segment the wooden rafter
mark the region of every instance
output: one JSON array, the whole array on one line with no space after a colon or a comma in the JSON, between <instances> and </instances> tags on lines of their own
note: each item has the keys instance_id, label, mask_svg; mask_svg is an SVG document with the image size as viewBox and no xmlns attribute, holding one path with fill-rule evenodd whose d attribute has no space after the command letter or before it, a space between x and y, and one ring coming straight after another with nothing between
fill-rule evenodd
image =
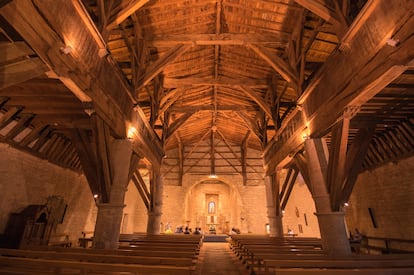
<instances>
[{"instance_id":1,"label":"wooden rafter","mask_svg":"<svg viewBox=\"0 0 414 275\"><path fill-rule=\"evenodd\" d=\"M115 13L117 14L112 15L108 21L109 21L106 27L109 31L115 27L120 24L127 18L134 13L140 8L146 4L150 0L134 0L132 1L127 1L129 2L123 1L121 4L120 10Z\"/></svg>"},{"instance_id":2,"label":"wooden rafter","mask_svg":"<svg viewBox=\"0 0 414 275\"><path fill-rule=\"evenodd\" d=\"M296 74L296 72L281 58L276 55L272 54L268 49L261 45L259 45L250 43L246 46L256 53L256 54L264 60L277 72L287 81L292 83L293 85L297 85L298 81Z\"/></svg>"},{"instance_id":3,"label":"wooden rafter","mask_svg":"<svg viewBox=\"0 0 414 275\"><path fill-rule=\"evenodd\" d=\"M243 86L239 86L239 89L242 91L258 105L270 119L274 120L274 115L273 115L270 107L264 100L264 99L259 96L258 93L248 87Z\"/></svg>"},{"instance_id":4,"label":"wooden rafter","mask_svg":"<svg viewBox=\"0 0 414 275\"><path fill-rule=\"evenodd\" d=\"M193 77L177 78L164 78L163 86L166 88L193 87L194 86L219 86L234 87L238 87L242 82L244 86L252 88L267 88L269 83L264 79L256 79L242 78L234 79L227 77L221 76L217 76L216 78L206 77L202 78L198 77L191 76Z\"/></svg>"},{"instance_id":5,"label":"wooden rafter","mask_svg":"<svg viewBox=\"0 0 414 275\"><path fill-rule=\"evenodd\" d=\"M334 200L333 209L339 209L343 203L348 201L359 174L365 157L368 150L371 139L374 133L375 127L365 128L359 130L356 137L347 154L345 170L346 175L346 179L340 193Z\"/></svg>"},{"instance_id":6,"label":"wooden rafter","mask_svg":"<svg viewBox=\"0 0 414 275\"><path fill-rule=\"evenodd\" d=\"M150 208L150 192L149 192L144 180L143 180L141 175L138 170L133 174L132 179L132 180L138 191L142 199L144 204L149 211Z\"/></svg>"},{"instance_id":7,"label":"wooden rafter","mask_svg":"<svg viewBox=\"0 0 414 275\"><path fill-rule=\"evenodd\" d=\"M141 77L136 88L136 92L137 91L141 90L145 86L156 76L162 71L163 71L166 66L173 61L187 50L190 46L182 44L179 44L173 47L160 58L147 68L146 72Z\"/></svg>"},{"instance_id":8,"label":"wooden rafter","mask_svg":"<svg viewBox=\"0 0 414 275\"><path fill-rule=\"evenodd\" d=\"M260 130L257 124L247 115L243 112L237 112L236 110L236 113L246 124L249 130L256 135L259 139L261 142L263 139L263 134Z\"/></svg>"}]
</instances>

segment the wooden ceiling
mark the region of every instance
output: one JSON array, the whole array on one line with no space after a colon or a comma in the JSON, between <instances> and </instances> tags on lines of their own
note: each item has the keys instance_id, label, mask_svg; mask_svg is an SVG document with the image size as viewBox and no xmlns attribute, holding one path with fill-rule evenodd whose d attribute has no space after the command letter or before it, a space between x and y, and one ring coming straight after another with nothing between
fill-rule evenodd
<instances>
[{"instance_id":1,"label":"wooden ceiling","mask_svg":"<svg viewBox=\"0 0 414 275\"><path fill-rule=\"evenodd\" d=\"M371 60L381 60L364 67L364 71L354 73L352 80L346 83L329 83L334 89L323 91L322 98L330 98L338 91L365 81L364 75L372 76L366 86L382 87L364 98L353 111L349 132L349 144L353 143L358 130L362 128L376 128L363 165L364 169L369 169L388 161L412 155L414 151L414 113L413 14L409 12L393 25L400 36L371 47L357 40L361 48L346 43L373 21L381 29L381 18L371 15L379 9L407 4L408 10L412 3L386 4L386 1L252 0L147 0L17 1L0 1L0 136L2 141L62 166L78 171L82 170L76 139L90 137L96 129L96 121L90 117L95 111L109 127L114 138L124 137L134 110L138 110L138 121L157 135L146 131L142 136L148 138L141 143L157 143L167 155L181 160L188 168L181 171L191 173L192 167L203 159L209 159L209 167L213 169L217 158L226 159L224 166L236 173L242 173L243 149L262 152L277 140L292 117L303 108L307 90L311 89L321 73L329 75L336 69L333 64L327 69L325 64L340 53L347 53L351 61L358 65L359 56L372 56ZM382 61L386 67L388 58L405 62L398 73L376 76L376 69ZM334 123L313 129L311 134L316 137L326 136L330 140L330 129ZM199 149L198 159L187 162L181 158L189 157ZM376 29L371 29L366 42L377 32L384 35ZM144 147L139 153L146 156L152 151ZM185 154L171 153L179 148ZM225 149L221 152L215 147L220 145ZM155 152L149 159L158 159ZM331 112L320 114L329 118ZM338 113L332 113L332 118L338 118ZM316 101L314 109L323 102ZM310 102L304 107L308 112Z\"/></svg>"}]
</instances>

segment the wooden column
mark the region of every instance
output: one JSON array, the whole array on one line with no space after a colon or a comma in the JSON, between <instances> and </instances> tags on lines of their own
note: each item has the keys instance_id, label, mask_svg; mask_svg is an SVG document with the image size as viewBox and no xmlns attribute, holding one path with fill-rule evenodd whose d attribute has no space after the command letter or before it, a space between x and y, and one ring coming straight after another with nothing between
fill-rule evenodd
<instances>
[{"instance_id":1,"label":"wooden column","mask_svg":"<svg viewBox=\"0 0 414 275\"><path fill-rule=\"evenodd\" d=\"M326 182L327 180L327 171L329 155L326 143L323 139L309 139L305 141L305 148L307 159L310 181L311 191L315 204L317 213L316 214L319 224L323 248L328 254L350 254L351 252L350 246L347 235L343 212L336 211L332 211L330 201L330 196L327 190Z\"/></svg>"},{"instance_id":2,"label":"wooden column","mask_svg":"<svg viewBox=\"0 0 414 275\"><path fill-rule=\"evenodd\" d=\"M110 163L112 175L112 184L110 190L109 203L97 203L98 211L93 241L93 247L101 249L116 249L118 246L119 237L124 205L124 199L129 179L129 169L132 152L132 145L129 140L114 140L111 145L110 151L111 155Z\"/></svg>"},{"instance_id":3,"label":"wooden column","mask_svg":"<svg viewBox=\"0 0 414 275\"><path fill-rule=\"evenodd\" d=\"M163 197L163 182L159 170L151 170L150 184L151 192L150 206L148 210L148 215L147 234L151 234L153 235L160 234L160 228L162 211Z\"/></svg>"},{"instance_id":4,"label":"wooden column","mask_svg":"<svg viewBox=\"0 0 414 275\"><path fill-rule=\"evenodd\" d=\"M276 174L274 173L270 175L266 175L265 180L264 178L265 184L266 193L267 207L267 214L269 222L270 231L269 235L273 237L283 237L283 228L281 211L280 207L279 188L279 173Z\"/></svg>"}]
</instances>

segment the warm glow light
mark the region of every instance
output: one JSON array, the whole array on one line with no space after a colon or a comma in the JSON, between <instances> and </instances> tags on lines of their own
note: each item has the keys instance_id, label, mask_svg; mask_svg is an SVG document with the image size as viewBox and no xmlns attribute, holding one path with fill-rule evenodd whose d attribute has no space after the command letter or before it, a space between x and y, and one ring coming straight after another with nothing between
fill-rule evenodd
<instances>
[{"instance_id":1,"label":"warm glow light","mask_svg":"<svg viewBox=\"0 0 414 275\"><path fill-rule=\"evenodd\" d=\"M349 205L346 201L344 204L345 207L348 207Z\"/></svg>"},{"instance_id":2,"label":"warm glow light","mask_svg":"<svg viewBox=\"0 0 414 275\"><path fill-rule=\"evenodd\" d=\"M93 196L96 200L99 196L98 194L94 194Z\"/></svg>"},{"instance_id":3,"label":"warm glow light","mask_svg":"<svg viewBox=\"0 0 414 275\"><path fill-rule=\"evenodd\" d=\"M209 178L216 179L214 178L218 178L218 176L216 174L213 174L209 175Z\"/></svg>"},{"instance_id":4,"label":"warm glow light","mask_svg":"<svg viewBox=\"0 0 414 275\"><path fill-rule=\"evenodd\" d=\"M127 135L128 139L133 139L135 135L136 136L137 135L137 131L135 127L130 127L128 130L128 131Z\"/></svg>"}]
</instances>

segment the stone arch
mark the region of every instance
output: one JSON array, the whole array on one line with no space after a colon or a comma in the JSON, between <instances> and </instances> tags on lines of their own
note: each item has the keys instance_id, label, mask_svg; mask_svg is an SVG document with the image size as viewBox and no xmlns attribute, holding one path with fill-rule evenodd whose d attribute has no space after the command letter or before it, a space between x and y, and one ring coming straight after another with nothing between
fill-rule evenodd
<instances>
[{"instance_id":1,"label":"stone arch","mask_svg":"<svg viewBox=\"0 0 414 275\"><path fill-rule=\"evenodd\" d=\"M240 228L242 208L242 201L240 193L236 185L228 182L222 179L216 179L204 178L191 185L186 192L183 210L186 222L191 228L200 227L204 233L212 233L211 229L214 228L217 234L228 233L232 227ZM209 204L214 204L214 211L209 210Z\"/></svg>"}]
</instances>

